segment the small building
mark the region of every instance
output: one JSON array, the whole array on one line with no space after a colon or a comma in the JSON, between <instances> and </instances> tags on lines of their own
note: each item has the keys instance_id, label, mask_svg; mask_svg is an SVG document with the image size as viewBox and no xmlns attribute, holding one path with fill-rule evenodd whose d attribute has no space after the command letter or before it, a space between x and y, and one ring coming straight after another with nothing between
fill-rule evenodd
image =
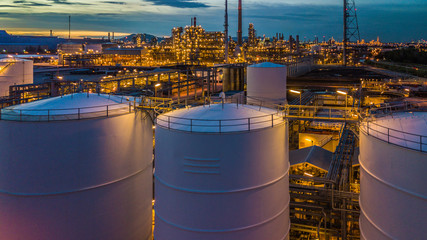
<instances>
[{"instance_id":1,"label":"small building","mask_svg":"<svg viewBox=\"0 0 427 240\"><path fill-rule=\"evenodd\" d=\"M310 147L304 148L298 150L290 151L289 155L290 163L290 175L303 175L311 177L324 177L327 173L333 157L333 153L322 148L318 146L314 146Z\"/></svg>"}]
</instances>

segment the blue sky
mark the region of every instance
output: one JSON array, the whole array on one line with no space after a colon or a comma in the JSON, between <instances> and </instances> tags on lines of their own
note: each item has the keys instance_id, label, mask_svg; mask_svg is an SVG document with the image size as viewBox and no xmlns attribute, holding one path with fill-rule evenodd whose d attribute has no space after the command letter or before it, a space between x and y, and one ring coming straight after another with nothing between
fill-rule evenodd
<instances>
[{"instance_id":1,"label":"blue sky","mask_svg":"<svg viewBox=\"0 0 427 240\"><path fill-rule=\"evenodd\" d=\"M0 28L15 33L48 34L51 28L58 35L65 36L68 28L68 15L72 15L72 27L74 36L98 36L115 31L116 35L130 33L149 33L160 36L170 35L170 31L173 27L189 25L191 16L198 16L198 23L210 31L223 31L224 0L218 0L61 0L0 0ZM247 35L247 28L249 23L254 23L258 35L272 36L279 32L289 35L299 34L302 38L313 39L315 35L322 37L341 39L342 31L342 0L243 0L244 6L244 35ZM427 0L356 0L359 23L362 38L368 40L374 39L378 36L384 41L409 41L423 39L427 39ZM237 0L229 0L230 16L230 34L235 35L237 24Z\"/></svg>"}]
</instances>

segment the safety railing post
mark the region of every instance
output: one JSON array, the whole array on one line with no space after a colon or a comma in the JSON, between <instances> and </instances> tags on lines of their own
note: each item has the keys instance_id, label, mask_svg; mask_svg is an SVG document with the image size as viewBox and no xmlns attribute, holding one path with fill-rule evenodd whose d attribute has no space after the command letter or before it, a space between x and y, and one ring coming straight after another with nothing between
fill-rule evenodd
<instances>
[{"instance_id":1,"label":"safety railing post","mask_svg":"<svg viewBox=\"0 0 427 240\"><path fill-rule=\"evenodd\" d=\"M367 134L369 137L369 121L367 121Z\"/></svg>"},{"instance_id":2,"label":"safety railing post","mask_svg":"<svg viewBox=\"0 0 427 240\"><path fill-rule=\"evenodd\" d=\"M190 132L193 132L193 119L190 119Z\"/></svg>"},{"instance_id":3,"label":"safety railing post","mask_svg":"<svg viewBox=\"0 0 427 240\"><path fill-rule=\"evenodd\" d=\"M219 120L219 132L221 135L222 129L222 120Z\"/></svg>"},{"instance_id":4,"label":"safety railing post","mask_svg":"<svg viewBox=\"0 0 427 240\"><path fill-rule=\"evenodd\" d=\"M271 117L272 123L272 127L274 127L274 114L272 114Z\"/></svg>"},{"instance_id":5,"label":"safety railing post","mask_svg":"<svg viewBox=\"0 0 427 240\"><path fill-rule=\"evenodd\" d=\"M390 143L390 128L386 128L388 129L388 135L387 133L388 139L388 141L386 142Z\"/></svg>"},{"instance_id":6,"label":"safety railing post","mask_svg":"<svg viewBox=\"0 0 427 240\"><path fill-rule=\"evenodd\" d=\"M50 120L50 110L48 110L48 123Z\"/></svg>"},{"instance_id":7,"label":"safety railing post","mask_svg":"<svg viewBox=\"0 0 427 240\"><path fill-rule=\"evenodd\" d=\"M170 131L170 116L168 116L168 128Z\"/></svg>"},{"instance_id":8,"label":"safety railing post","mask_svg":"<svg viewBox=\"0 0 427 240\"><path fill-rule=\"evenodd\" d=\"M78 120L82 119L81 118L81 116L80 113L81 115L80 109L79 107L78 110ZM108 115L108 110L107 112L107 117ZM108 106L107 105L107 107L108 107Z\"/></svg>"},{"instance_id":9,"label":"safety railing post","mask_svg":"<svg viewBox=\"0 0 427 240\"><path fill-rule=\"evenodd\" d=\"M248 119L248 131L252 130L251 129L251 125L250 127L251 122L249 117Z\"/></svg>"},{"instance_id":10,"label":"safety railing post","mask_svg":"<svg viewBox=\"0 0 427 240\"><path fill-rule=\"evenodd\" d=\"M131 113L131 102L129 102L129 113Z\"/></svg>"},{"instance_id":11,"label":"safety railing post","mask_svg":"<svg viewBox=\"0 0 427 240\"><path fill-rule=\"evenodd\" d=\"M420 137L420 152L423 152L423 145L422 140L423 136L421 134Z\"/></svg>"},{"instance_id":12,"label":"safety railing post","mask_svg":"<svg viewBox=\"0 0 427 240\"><path fill-rule=\"evenodd\" d=\"M22 110L20 110L20 121L22 121Z\"/></svg>"},{"instance_id":13,"label":"safety railing post","mask_svg":"<svg viewBox=\"0 0 427 240\"><path fill-rule=\"evenodd\" d=\"M109 106L107 104L106 109L106 116L109 117Z\"/></svg>"}]
</instances>

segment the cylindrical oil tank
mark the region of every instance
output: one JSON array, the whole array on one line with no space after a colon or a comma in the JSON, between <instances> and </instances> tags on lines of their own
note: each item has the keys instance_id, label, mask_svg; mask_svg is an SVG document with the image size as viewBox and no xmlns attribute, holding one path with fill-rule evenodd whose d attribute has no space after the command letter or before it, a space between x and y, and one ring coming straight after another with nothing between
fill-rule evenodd
<instances>
[{"instance_id":1,"label":"cylindrical oil tank","mask_svg":"<svg viewBox=\"0 0 427 240\"><path fill-rule=\"evenodd\" d=\"M177 240L234 240L238 239L253 240L265 239L274 240L288 239L290 226L289 213L289 167L287 133L287 122L273 110L245 105L227 104L218 104L174 111L157 117L155 157L155 201L156 222L154 238L158 240L172 239Z\"/></svg>"},{"instance_id":2,"label":"cylindrical oil tank","mask_svg":"<svg viewBox=\"0 0 427 240\"><path fill-rule=\"evenodd\" d=\"M104 95L80 93L33 102L2 109L0 124L0 239L17 240L61 239L70 240L97 240L101 239L122 240L141 240L152 239L152 170L153 132L151 119L139 111L133 112L126 98Z\"/></svg>"},{"instance_id":3,"label":"cylindrical oil tank","mask_svg":"<svg viewBox=\"0 0 427 240\"><path fill-rule=\"evenodd\" d=\"M361 180L360 206L361 210L360 221L361 239L371 240L400 239L425 239L425 229L427 222L427 189L425 185L427 181L427 112L422 112L395 113L391 116L377 118L374 120L362 122L360 130L360 148Z\"/></svg>"},{"instance_id":4,"label":"cylindrical oil tank","mask_svg":"<svg viewBox=\"0 0 427 240\"><path fill-rule=\"evenodd\" d=\"M252 98L275 103L281 104L286 102L287 78L287 66L267 62L263 63L249 66L247 72L248 72L247 83L247 96L249 97L248 102Z\"/></svg>"},{"instance_id":5,"label":"cylindrical oil tank","mask_svg":"<svg viewBox=\"0 0 427 240\"><path fill-rule=\"evenodd\" d=\"M0 60L0 96L9 96L9 87L14 85L33 84L33 61L29 60L20 59L12 58L8 58Z\"/></svg>"}]
</instances>

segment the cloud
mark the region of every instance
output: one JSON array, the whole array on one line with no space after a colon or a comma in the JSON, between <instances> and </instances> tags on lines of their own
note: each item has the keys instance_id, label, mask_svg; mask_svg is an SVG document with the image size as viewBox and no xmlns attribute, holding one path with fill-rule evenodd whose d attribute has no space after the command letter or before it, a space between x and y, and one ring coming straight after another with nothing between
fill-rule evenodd
<instances>
[{"instance_id":1,"label":"cloud","mask_svg":"<svg viewBox=\"0 0 427 240\"><path fill-rule=\"evenodd\" d=\"M20 8L23 6L11 5L0 5L0 8Z\"/></svg>"},{"instance_id":2,"label":"cloud","mask_svg":"<svg viewBox=\"0 0 427 240\"><path fill-rule=\"evenodd\" d=\"M54 3L54 4L69 5L93 5L91 4L79 2L70 2L67 0L48 0L50 1Z\"/></svg>"},{"instance_id":3,"label":"cloud","mask_svg":"<svg viewBox=\"0 0 427 240\"><path fill-rule=\"evenodd\" d=\"M179 8L204 8L211 7L208 5L203 3L197 2L196 2L193 0L146 0L146 2L150 2L154 4L154 5L167 6Z\"/></svg>"},{"instance_id":4,"label":"cloud","mask_svg":"<svg viewBox=\"0 0 427 240\"><path fill-rule=\"evenodd\" d=\"M125 5L128 3L124 2L112 1L102 1L101 3L110 4L121 5Z\"/></svg>"},{"instance_id":5,"label":"cloud","mask_svg":"<svg viewBox=\"0 0 427 240\"><path fill-rule=\"evenodd\" d=\"M32 1L22 0L17 0L12 3L16 4L20 4L19 5L25 7L29 7L46 6L51 6L53 5L42 3ZM18 7L20 6L16 6Z\"/></svg>"}]
</instances>

